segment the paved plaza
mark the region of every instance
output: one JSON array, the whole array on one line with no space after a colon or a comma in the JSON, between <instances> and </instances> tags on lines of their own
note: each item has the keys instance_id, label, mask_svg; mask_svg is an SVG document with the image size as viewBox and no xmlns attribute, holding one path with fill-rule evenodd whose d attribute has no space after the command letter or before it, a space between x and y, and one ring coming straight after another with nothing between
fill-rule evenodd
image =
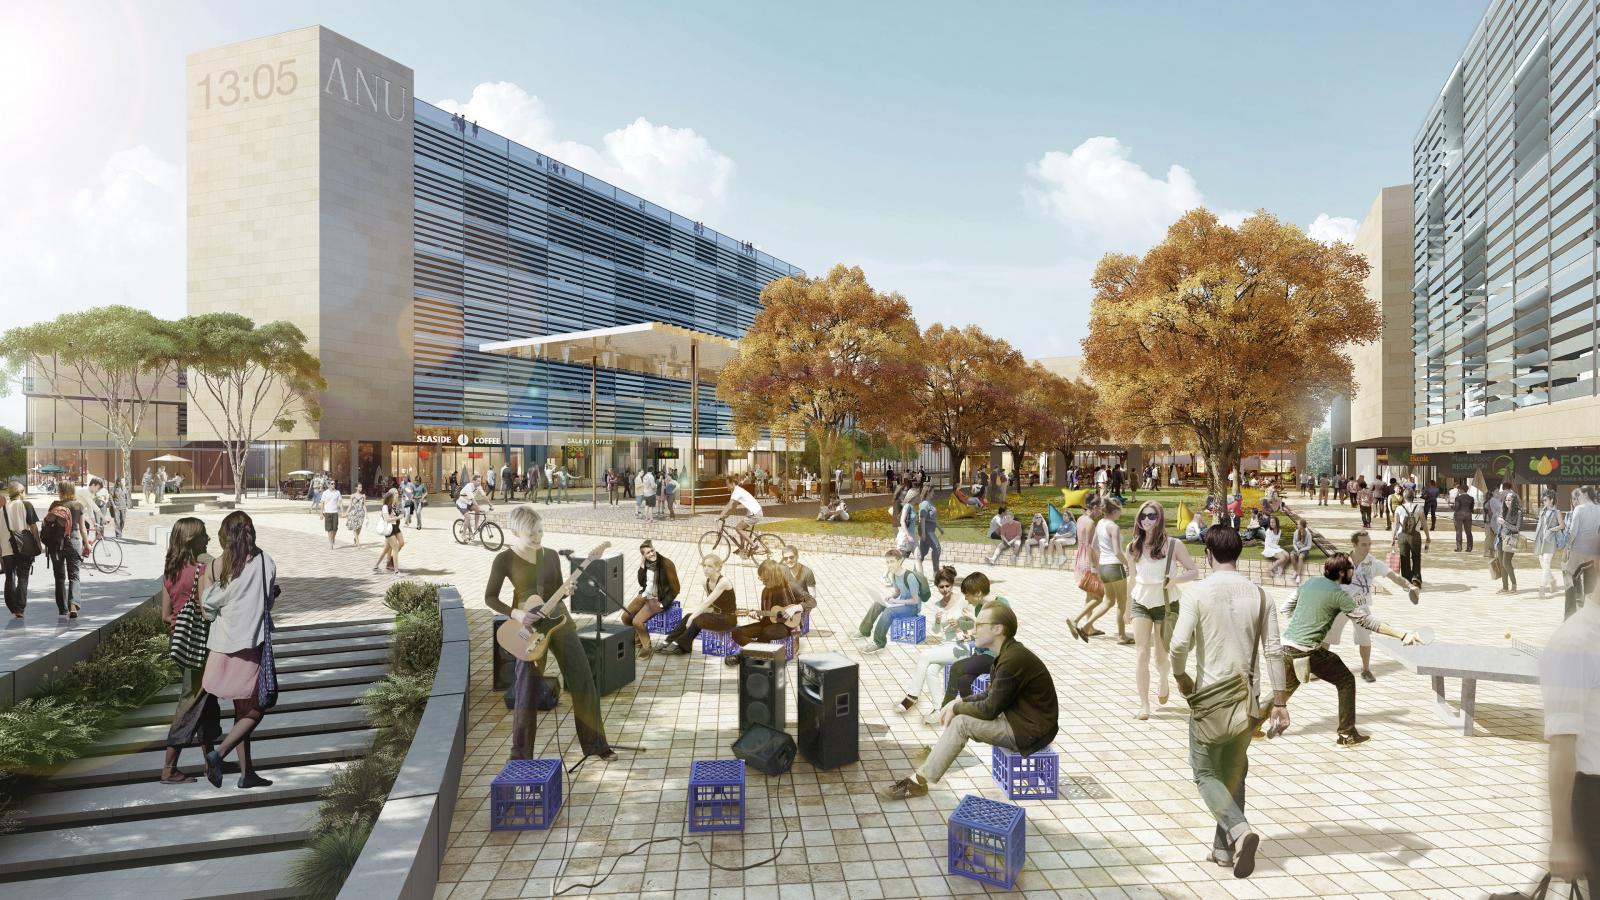
<instances>
[{"instance_id":1,"label":"paved plaza","mask_svg":"<svg viewBox=\"0 0 1600 900\"><path fill-rule=\"evenodd\" d=\"M1405 671L1379 648L1374 653L1375 684L1358 683L1359 725L1373 740L1355 749L1334 746L1334 691L1316 682L1294 696L1289 734L1253 745L1248 808L1264 843L1255 877L1239 881L1205 859L1213 824L1190 779L1185 708L1177 694L1146 723L1133 720L1133 649L1099 637L1087 645L1070 639L1063 620L1083 599L1064 572L1003 566L984 568L1022 619L1019 639L1051 665L1061 701L1062 800L1026 802L1028 860L1015 889L1034 897L1484 897L1488 891L1530 884L1542 870L1548 827L1539 693L1533 685L1481 684L1476 735L1467 738L1435 718L1428 679ZM625 859L623 855L651 837L683 836L688 772L695 759L727 758L737 733L736 672L715 658L658 656L639 664L636 682L602 701L612 744L632 747L610 764L591 759L570 777L558 825L549 831L489 832L488 786L508 756L510 715L490 685L489 612L480 601L492 553L452 542L445 511L433 507L424 531L408 530L402 564L409 574L456 585L467 603L475 644L467 758L437 899L603 894L657 897L907 897L983 893L982 884L945 874L947 816L965 793L1004 799L989 773L987 749L974 745L925 799L882 802L874 791L911 770L910 756L938 736L921 718L935 707L925 694L917 715L898 711L915 652L900 645L861 660L860 763L820 773L802 759L783 777L750 773L745 832L692 839L719 865L735 869L777 855L776 863L738 871L710 868L697 848L664 841ZM1377 598L1378 615L1400 626L1432 625L1439 640L1505 646L1510 638L1540 646L1560 621L1560 599L1538 599L1536 574L1524 570L1520 594L1497 597L1481 556L1453 553L1447 537L1425 554L1425 591L1419 608L1393 593ZM272 503L255 510L262 545L278 559L286 588L277 615L283 625L381 617L381 592L393 577L370 574L378 546L350 547L346 530L332 551L304 506ZM585 551L602 538L584 531L615 530L631 586L640 532L658 530L657 545L676 565L690 602L704 589L698 555L687 539L699 526L643 525L626 510L589 511L587 503L551 507L546 545ZM866 601L880 591L881 558L807 551L803 559L818 573L819 605L800 653L834 651L859 659L852 632ZM568 699L540 721L538 754L578 762ZM1319 508L1298 503L1320 531L1341 546L1358 522L1349 507ZM760 594L752 564L729 566L742 605ZM1358 651L1347 643L1339 652L1355 670ZM1280 601L1292 587L1269 584L1269 597ZM134 519L131 533L161 519Z\"/></svg>"}]
</instances>

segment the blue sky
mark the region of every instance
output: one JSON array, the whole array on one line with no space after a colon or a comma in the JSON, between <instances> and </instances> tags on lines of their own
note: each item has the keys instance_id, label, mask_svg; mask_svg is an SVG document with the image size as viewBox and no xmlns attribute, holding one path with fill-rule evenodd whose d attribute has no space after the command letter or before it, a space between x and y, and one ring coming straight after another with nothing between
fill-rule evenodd
<instances>
[{"instance_id":1,"label":"blue sky","mask_svg":"<svg viewBox=\"0 0 1600 900\"><path fill-rule=\"evenodd\" d=\"M1087 320L1087 274L1103 252L1147 247L1180 209L1200 202L1222 212L1268 208L1324 236L1348 234L1383 186L1409 180L1411 138L1485 8L1483 2L1118 4L706 3L348 3L196 4L12 2L0 10L0 118L25 139L0 142L0 165L11 180L0 213L0 289L8 323L119 300L174 316L183 313L184 56L194 51L319 22L415 69L418 97L462 108L485 124L668 205L815 273L837 262L860 263L876 285L905 292L921 322L977 323L1034 356L1075 353ZM21 427L21 404L0 400L0 424Z\"/></svg>"}]
</instances>

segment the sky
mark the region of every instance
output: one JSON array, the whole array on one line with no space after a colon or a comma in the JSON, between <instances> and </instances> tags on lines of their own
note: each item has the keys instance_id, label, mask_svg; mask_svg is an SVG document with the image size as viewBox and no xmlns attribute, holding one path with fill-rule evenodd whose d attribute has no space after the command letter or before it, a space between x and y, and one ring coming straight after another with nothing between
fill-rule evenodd
<instances>
[{"instance_id":1,"label":"sky","mask_svg":"<svg viewBox=\"0 0 1600 900\"><path fill-rule=\"evenodd\" d=\"M1090 272L1103 253L1145 250L1182 211L1204 204L1231 221L1261 207L1325 240L1350 238L1382 187L1409 181L1411 140L1485 9L1485 2L1203 3L746 3L485 2L467 5L282 0L269 4L9 0L0 5L0 173L0 303L5 327L118 301L174 318L184 313L184 64L190 52L319 23L414 69L417 95L819 275L838 262L862 266L874 287L904 293L920 323L976 324L1033 357L1075 354L1086 331ZM0 398L0 426L23 428L22 400Z\"/></svg>"}]
</instances>

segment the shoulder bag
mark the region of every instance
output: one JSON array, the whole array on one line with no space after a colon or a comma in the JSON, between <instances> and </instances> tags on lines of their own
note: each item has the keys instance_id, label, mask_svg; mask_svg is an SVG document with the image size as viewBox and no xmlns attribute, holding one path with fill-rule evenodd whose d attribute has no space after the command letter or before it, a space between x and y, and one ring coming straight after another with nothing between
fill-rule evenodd
<instances>
[{"instance_id":1,"label":"shoulder bag","mask_svg":"<svg viewBox=\"0 0 1600 900\"><path fill-rule=\"evenodd\" d=\"M209 624L200 608L201 604L198 587L200 573L196 571L190 596L176 615L169 641L169 656L178 665L191 669L204 669L208 652Z\"/></svg>"},{"instance_id":2,"label":"shoulder bag","mask_svg":"<svg viewBox=\"0 0 1600 900\"><path fill-rule=\"evenodd\" d=\"M1163 619L1158 625L1165 640L1169 642L1176 624L1172 606L1170 580L1174 550L1178 543L1176 539L1168 538L1167 551L1167 560L1164 572L1162 596L1163 606Z\"/></svg>"},{"instance_id":3,"label":"shoulder bag","mask_svg":"<svg viewBox=\"0 0 1600 900\"><path fill-rule=\"evenodd\" d=\"M3 521L7 530L11 554L30 560L37 557L43 551L38 539L32 530L26 526L26 518L24 514L24 526L20 531L12 528L9 519L9 502L0 502L0 521Z\"/></svg>"},{"instance_id":4,"label":"shoulder bag","mask_svg":"<svg viewBox=\"0 0 1600 900\"><path fill-rule=\"evenodd\" d=\"M1547 872L1531 894L1519 891L1492 894L1489 900L1545 900L1550 894L1552 875ZM1583 900L1584 895L1578 883L1573 881L1570 895L1573 900Z\"/></svg>"},{"instance_id":5,"label":"shoulder bag","mask_svg":"<svg viewBox=\"0 0 1600 900\"><path fill-rule=\"evenodd\" d=\"M255 635L260 642L261 652L258 681L257 704L262 711L270 710L277 703L279 688L272 645L272 625L270 610L276 597L276 593L268 590L264 553L261 558L263 590L263 613Z\"/></svg>"},{"instance_id":6,"label":"shoulder bag","mask_svg":"<svg viewBox=\"0 0 1600 900\"><path fill-rule=\"evenodd\" d=\"M1187 699L1191 712L1191 725L1196 741L1205 744L1225 743L1254 728L1260 712L1253 681L1256 671L1257 656L1263 631L1267 605L1264 591L1259 588L1260 602L1257 631L1252 641L1252 654L1248 673L1236 672L1226 678L1220 679L1193 693Z\"/></svg>"}]
</instances>

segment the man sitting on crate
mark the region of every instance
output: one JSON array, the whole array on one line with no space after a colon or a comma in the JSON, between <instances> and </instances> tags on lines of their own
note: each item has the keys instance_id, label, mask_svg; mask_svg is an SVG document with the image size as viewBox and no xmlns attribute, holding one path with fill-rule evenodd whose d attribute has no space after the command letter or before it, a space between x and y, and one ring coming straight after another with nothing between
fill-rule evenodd
<instances>
[{"instance_id":1,"label":"man sitting on crate","mask_svg":"<svg viewBox=\"0 0 1600 900\"><path fill-rule=\"evenodd\" d=\"M901 779L879 793L884 799L899 800L927 795L929 783L938 782L971 739L1028 755L1047 747L1058 733L1058 697L1049 671L1039 658L1015 640L1019 622L1008 604L988 603L976 616L972 634L977 647L995 653L989 688L969 701L955 700L944 706L938 717L944 729L936 745L928 752L912 775Z\"/></svg>"},{"instance_id":2,"label":"man sitting on crate","mask_svg":"<svg viewBox=\"0 0 1600 900\"><path fill-rule=\"evenodd\" d=\"M647 621L671 606L677 601L680 585L674 563L656 550L651 540L646 539L640 544L641 558L637 576L640 591L627 605L621 617L621 623L634 629L636 633L637 658L646 659L653 655L647 627Z\"/></svg>"}]
</instances>

